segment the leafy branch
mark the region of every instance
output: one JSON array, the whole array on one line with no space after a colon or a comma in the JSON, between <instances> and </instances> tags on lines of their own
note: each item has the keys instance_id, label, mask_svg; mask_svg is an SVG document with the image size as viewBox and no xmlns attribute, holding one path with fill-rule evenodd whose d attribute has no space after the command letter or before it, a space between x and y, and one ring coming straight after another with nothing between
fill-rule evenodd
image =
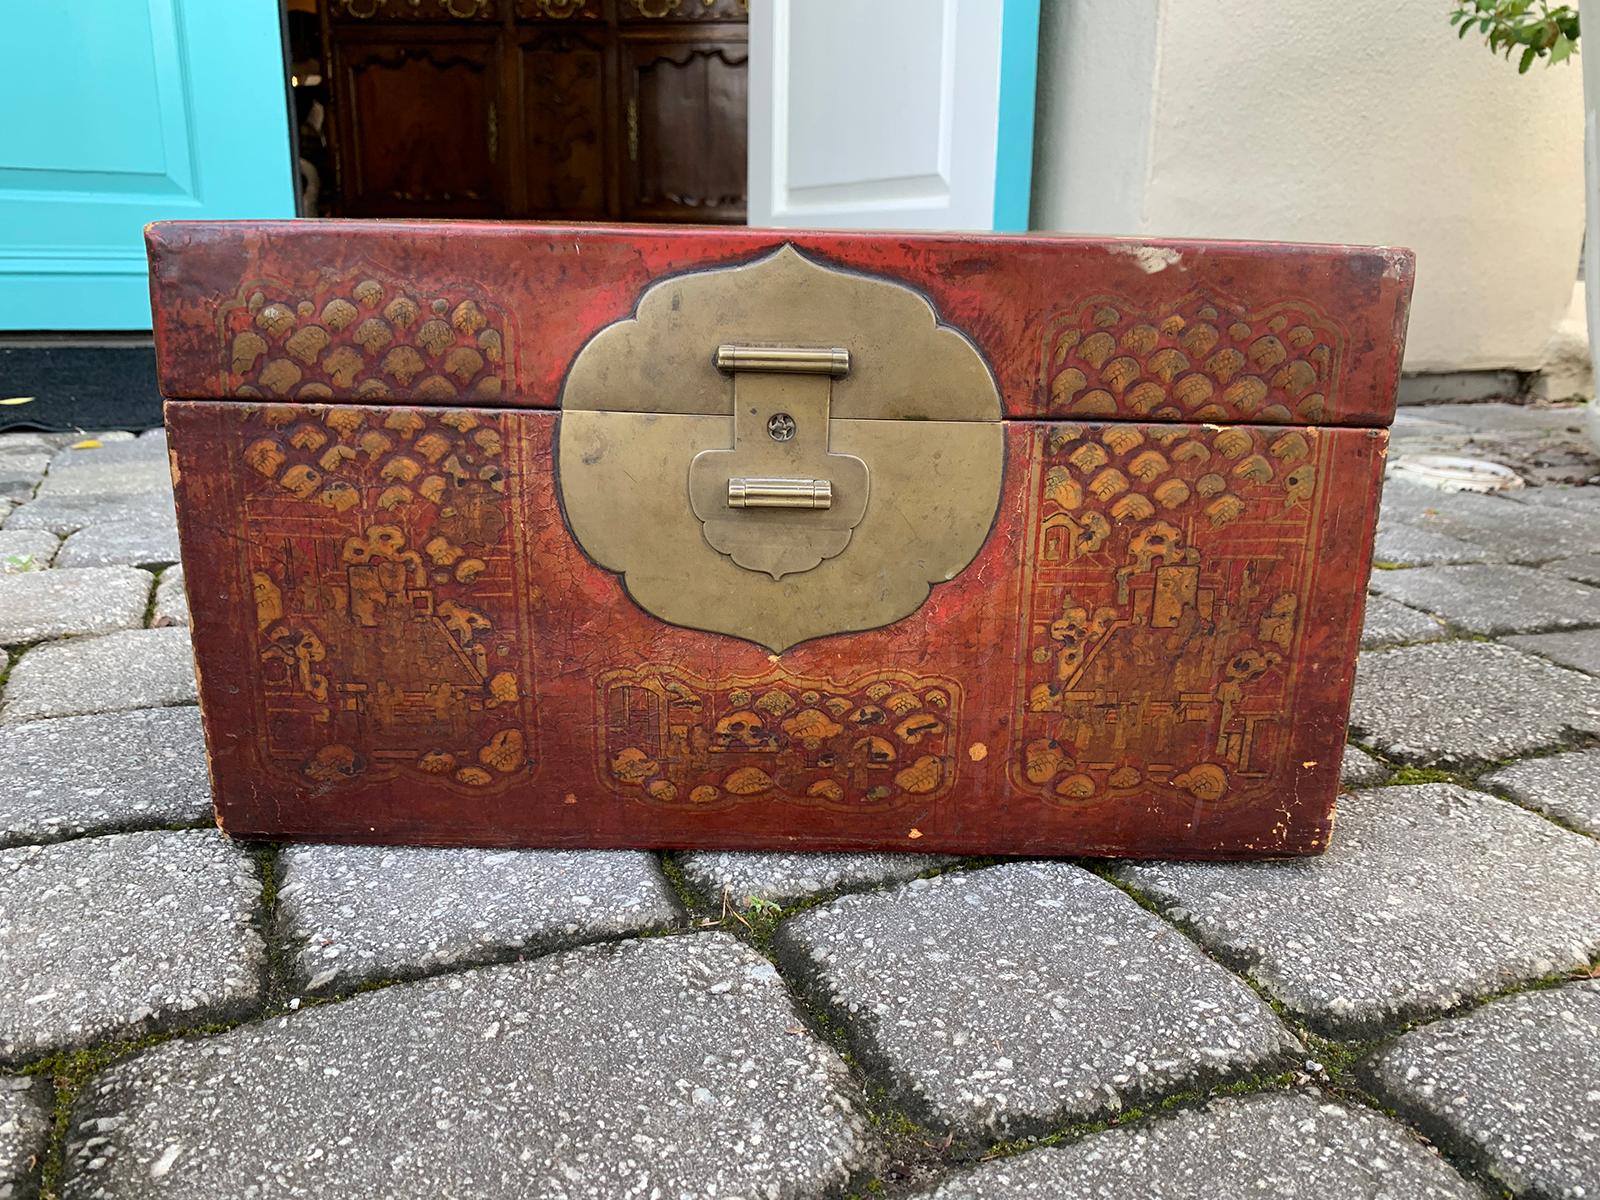
<instances>
[{"instance_id":1,"label":"leafy branch","mask_svg":"<svg viewBox=\"0 0 1600 1200\"><path fill-rule=\"evenodd\" d=\"M1518 73L1526 73L1536 59L1545 58L1549 66L1568 60L1576 53L1580 30L1578 8L1564 4L1553 6L1543 0L1507 0L1453 0L1455 6L1448 18L1463 39L1475 29L1495 53L1503 53L1507 60L1520 48Z\"/></svg>"}]
</instances>

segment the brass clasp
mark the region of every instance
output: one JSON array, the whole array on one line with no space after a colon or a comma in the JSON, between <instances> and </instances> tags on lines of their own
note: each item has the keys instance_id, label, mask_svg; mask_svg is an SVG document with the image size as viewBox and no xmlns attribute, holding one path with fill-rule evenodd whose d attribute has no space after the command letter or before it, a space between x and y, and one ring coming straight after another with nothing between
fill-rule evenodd
<instances>
[{"instance_id":1,"label":"brass clasp","mask_svg":"<svg viewBox=\"0 0 1600 1200\"><path fill-rule=\"evenodd\" d=\"M869 472L862 459L829 451L829 425L832 382L850 371L850 351L835 347L749 346L724 344L714 352L715 366L734 377L734 448L702 451L691 462L689 476L690 505L702 522L707 542L741 567L778 577L807 571L844 550L866 510Z\"/></svg>"},{"instance_id":2,"label":"brass clasp","mask_svg":"<svg viewBox=\"0 0 1600 1200\"><path fill-rule=\"evenodd\" d=\"M713 361L719 370L731 373L740 371L806 375L825 375L835 379L845 376L850 369L850 352L843 348L770 347L724 344L717 348ZM737 478L728 482L728 507L736 508L828 509L832 507L832 488L829 479ZM778 412L767 418L766 427L769 437L778 442L789 442L797 432L796 420L788 412Z\"/></svg>"}]
</instances>

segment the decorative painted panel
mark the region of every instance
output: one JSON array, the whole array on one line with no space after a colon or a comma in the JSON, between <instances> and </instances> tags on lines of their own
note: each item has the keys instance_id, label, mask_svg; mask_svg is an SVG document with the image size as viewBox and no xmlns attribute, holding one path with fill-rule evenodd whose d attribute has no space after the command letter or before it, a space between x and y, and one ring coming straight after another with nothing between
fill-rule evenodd
<instances>
[{"instance_id":1,"label":"decorative painted panel","mask_svg":"<svg viewBox=\"0 0 1600 1200\"><path fill-rule=\"evenodd\" d=\"M1023 655L1016 704L1018 740L1011 771L1015 786L1058 803L1083 804L1134 792L1166 791L1214 804L1289 786L1288 714L1293 708L1301 618L1317 585L1316 533L1323 520L1333 443L1316 428L1061 423L1039 426L1027 490L1029 513L1018 643Z\"/></svg>"}]
</instances>

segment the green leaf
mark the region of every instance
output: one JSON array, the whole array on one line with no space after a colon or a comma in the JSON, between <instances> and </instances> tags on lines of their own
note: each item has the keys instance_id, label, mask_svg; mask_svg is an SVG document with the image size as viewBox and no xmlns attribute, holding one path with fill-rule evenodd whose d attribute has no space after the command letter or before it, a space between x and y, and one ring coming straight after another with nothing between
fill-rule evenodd
<instances>
[{"instance_id":1,"label":"green leaf","mask_svg":"<svg viewBox=\"0 0 1600 1200\"><path fill-rule=\"evenodd\" d=\"M1579 7L1575 4L1552 4L1550 0L1451 0L1448 6L1450 23L1460 40L1473 28L1481 36L1490 52L1511 62L1515 51L1518 72L1526 74L1537 59L1546 58L1549 64L1568 61L1579 52Z\"/></svg>"}]
</instances>

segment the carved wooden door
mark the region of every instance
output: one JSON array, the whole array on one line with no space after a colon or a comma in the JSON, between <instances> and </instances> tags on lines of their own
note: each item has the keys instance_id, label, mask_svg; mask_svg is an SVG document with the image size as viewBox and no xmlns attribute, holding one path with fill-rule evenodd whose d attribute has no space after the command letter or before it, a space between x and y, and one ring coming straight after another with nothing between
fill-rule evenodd
<instances>
[{"instance_id":1,"label":"carved wooden door","mask_svg":"<svg viewBox=\"0 0 1600 1200\"><path fill-rule=\"evenodd\" d=\"M747 0L618 0L619 57L627 150L621 165L621 216L630 220L696 222L742 222L746 210Z\"/></svg>"},{"instance_id":2,"label":"carved wooden door","mask_svg":"<svg viewBox=\"0 0 1600 1200\"><path fill-rule=\"evenodd\" d=\"M623 174L623 216L632 220L698 221L740 221L744 219L746 170L746 48L744 42L694 38L668 41L626 41L624 48L628 155Z\"/></svg>"},{"instance_id":3,"label":"carved wooden door","mask_svg":"<svg viewBox=\"0 0 1600 1200\"><path fill-rule=\"evenodd\" d=\"M324 10L333 99L339 213L346 216L531 217L549 220L617 219L736 223L746 216L746 0L332 0Z\"/></svg>"},{"instance_id":4,"label":"carved wooden door","mask_svg":"<svg viewBox=\"0 0 1600 1200\"><path fill-rule=\"evenodd\" d=\"M494 35L459 29L409 29L341 36L337 50L336 102L340 153L342 209L349 216L500 216L503 211L503 174L497 166L499 55Z\"/></svg>"},{"instance_id":5,"label":"carved wooden door","mask_svg":"<svg viewBox=\"0 0 1600 1200\"><path fill-rule=\"evenodd\" d=\"M556 26L538 25L519 32L518 52L522 97L521 110L523 164L512 184L522 192L514 201L514 209L540 219L594 220L607 218L614 211L607 163L616 157L617 137L614 120L608 120L607 98L613 73L608 66L609 52L605 28L571 22Z\"/></svg>"}]
</instances>

